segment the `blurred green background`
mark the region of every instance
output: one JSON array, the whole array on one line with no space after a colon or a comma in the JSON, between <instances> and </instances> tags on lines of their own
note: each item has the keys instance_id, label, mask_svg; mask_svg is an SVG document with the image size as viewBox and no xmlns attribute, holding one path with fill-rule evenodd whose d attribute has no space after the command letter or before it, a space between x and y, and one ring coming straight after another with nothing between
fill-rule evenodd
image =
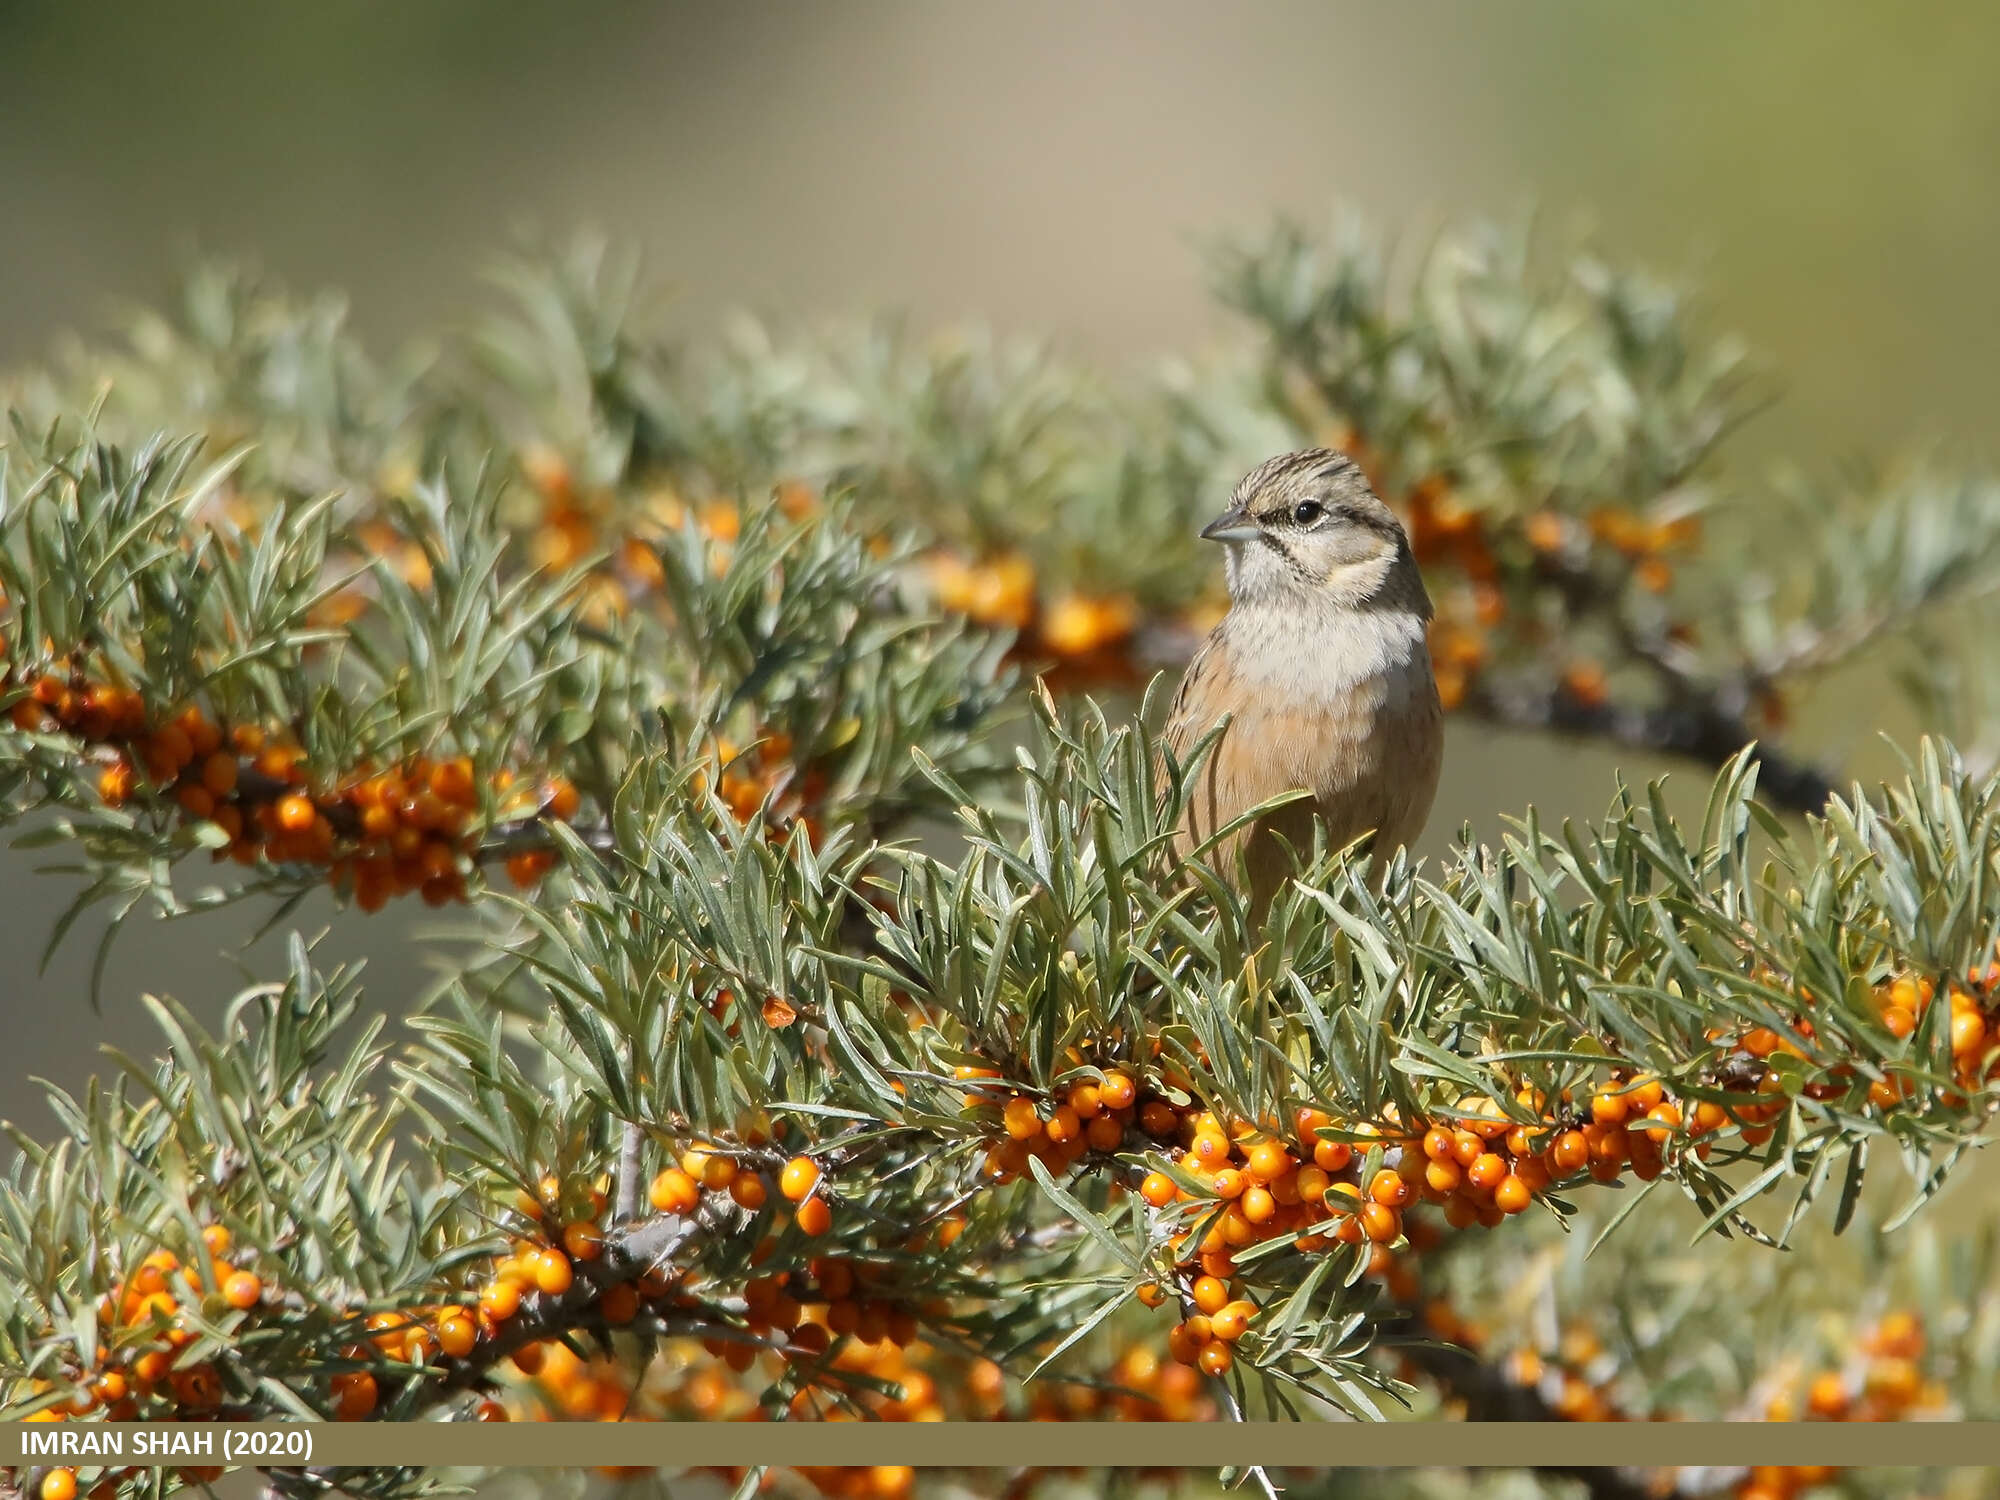
<instances>
[{"instance_id":1,"label":"blurred green background","mask_svg":"<svg viewBox=\"0 0 2000 1500\"><path fill-rule=\"evenodd\" d=\"M122 304L159 299L192 251L248 255L296 287L341 286L378 345L459 319L479 294L472 270L519 232L592 224L641 243L689 329L740 306L778 318L888 308L1051 335L1070 354L1118 367L1209 346L1230 332L1203 294L1198 247L1219 232L1262 229L1279 212L1319 224L1338 203L1414 241L1445 219L1537 211L1558 227L1586 226L1606 252L1699 282L1718 326L1742 333L1779 376L1784 399L1737 440L1738 460L1831 469L1917 448L1980 460L2000 383L2000 280L1990 273L2000 226L1999 8L1984 4L1372 5L612 5L518 6L431 0L422 5L67 7L0 8L0 354L10 367L44 357L64 330L101 328ZM39 976L33 958L72 890L22 851L0 850L0 932L20 957L0 982L0 1114L46 1125L28 1076L79 1084L105 1039L153 1052L138 994L170 992L210 1017L234 988L247 915L127 929L114 952L101 1017L86 1000L92 934L76 934ZM1650 775L1663 767L1458 725L1429 845L1535 801L1550 815L1591 815L1610 799L1615 768ZM368 958L376 1002L399 1011L423 976L421 908L343 923L336 951ZM1881 724L1909 728L1865 689L1809 716L1799 736L1835 766L1857 763ZM278 955L267 942L243 960L268 976ZM299 917L306 928L334 919L324 902Z\"/></svg>"}]
</instances>

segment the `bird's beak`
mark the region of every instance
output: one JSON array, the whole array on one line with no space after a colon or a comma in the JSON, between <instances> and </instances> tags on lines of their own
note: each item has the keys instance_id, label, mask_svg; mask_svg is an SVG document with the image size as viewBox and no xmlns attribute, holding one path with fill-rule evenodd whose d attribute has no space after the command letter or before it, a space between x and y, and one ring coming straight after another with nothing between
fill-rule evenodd
<instances>
[{"instance_id":1,"label":"bird's beak","mask_svg":"<svg viewBox=\"0 0 2000 1500\"><path fill-rule=\"evenodd\" d=\"M1206 526L1199 534L1202 539L1227 543L1249 541L1261 536L1261 529L1242 507L1232 507Z\"/></svg>"}]
</instances>

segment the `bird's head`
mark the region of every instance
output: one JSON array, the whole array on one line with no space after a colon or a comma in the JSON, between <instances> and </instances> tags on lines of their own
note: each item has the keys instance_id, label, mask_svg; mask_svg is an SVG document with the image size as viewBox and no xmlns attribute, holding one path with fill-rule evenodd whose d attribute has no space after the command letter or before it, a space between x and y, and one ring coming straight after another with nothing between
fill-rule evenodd
<instances>
[{"instance_id":1,"label":"bird's head","mask_svg":"<svg viewBox=\"0 0 2000 1500\"><path fill-rule=\"evenodd\" d=\"M1401 522L1372 491L1358 464L1334 450L1314 449L1273 458L1256 468L1239 483L1228 509L1201 531L1202 537L1226 545L1228 582L1232 601L1239 605L1352 608L1408 608L1428 619L1432 611Z\"/></svg>"}]
</instances>

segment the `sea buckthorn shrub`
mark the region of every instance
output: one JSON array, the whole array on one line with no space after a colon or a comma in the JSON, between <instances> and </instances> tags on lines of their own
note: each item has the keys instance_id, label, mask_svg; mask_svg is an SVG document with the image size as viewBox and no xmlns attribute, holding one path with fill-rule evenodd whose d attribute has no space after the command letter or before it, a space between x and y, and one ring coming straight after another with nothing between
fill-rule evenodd
<instances>
[{"instance_id":1,"label":"sea buckthorn shrub","mask_svg":"<svg viewBox=\"0 0 2000 1500\"><path fill-rule=\"evenodd\" d=\"M1986 1219L1948 1249L1916 1236L2000 1101L2000 781L1930 740L1891 786L1835 796L1804 753L1746 749L1825 668L1950 615L1971 631L1988 605L2000 508L1979 481L1894 480L1861 543L1812 530L1752 579L1717 456L1743 367L1665 292L1582 261L1548 269L1484 238L1448 244L1404 294L1357 248L1284 235L1221 266L1255 336L1236 364L1121 385L1068 370L1027 344L856 330L681 348L644 327L632 267L594 246L506 275L512 309L423 362L373 361L322 304L213 271L131 347L20 382L0 485L0 817L65 857L118 919L328 890L353 921L401 899L460 907L474 950L397 1029L366 1020L337 927L205 1027L171 998L148 1000L165 1048L79 1095L53 1093L54 1136L21 1126L0 1192L0 1414L42 1420L1012 1420L1910 1418L1995 1411ZM1312 847L1256 929L1227 877L1172 845L1198 767L1158 756L1156 668L1179 661L1222 604L1194 532L1250 461L1309 440L1347 448L1404 517L1440 608L1431 648L1454 712L1674 754L1714 772L1698 819L1626 787L1591 825L1520 824L1368 883L1351 852ZM893 1465L712 1478L798 1493L900 1497L928 1480ZM1785 1500L1834 1476L1761 1470L1656 1479ZM58 1468L24 1476L35 1493L137 1494L147 1473ZM440 1476L402 1470L339 1478L355 1494L418 1495ZM272 1472L278 1493L319 1493L327 1476Z\"/></svg>"}]
</instances>

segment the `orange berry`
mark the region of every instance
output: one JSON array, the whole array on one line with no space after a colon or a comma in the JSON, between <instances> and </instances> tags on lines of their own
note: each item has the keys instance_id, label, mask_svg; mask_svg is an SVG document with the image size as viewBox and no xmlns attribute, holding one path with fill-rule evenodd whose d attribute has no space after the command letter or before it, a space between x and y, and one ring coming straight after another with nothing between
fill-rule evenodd
<instances>
[{"instance_id":1,"label":"orange berry","mask_svg":"<svg viewBox=\"0 0 2000 1500\"><path fill-rule=\"evenodd\" d=\"M1232 1343L1241 1338L1258 1310L1255 1304L1246 1300L1233 1300L1214 1313L1211 1318L1211 1329L1216 1338Z\"/></svg>"},{"instance_id":2,"label":"orange berry","mask_svg":"<svg viewBox=\"0 0 2000 1500\"><path fill-rule=\"evenodd\" d=\"M764 1179L756 1173L741 1173L733 1181L729 1190L731 1198L739 1207L751 1212L759 1211L767 1200L768 1192Z\"/></svg>"},{"instance_id":3,"label":"orange berry","mask_svg":"<svg viewBox=\"0 0 2000 1500\"><path fill-rule=\"evenodd\" d=\"M699 1206L700 1188L695 1179L681 1168L673 1167L664 1170L655 1176L649 1189L649 1200L656 1211L664 1213L690 1214Z\"/></svg>"},{"instance_id":4,"label":"orange berry","mask_svg":"<svg viewBox=\"0 0 2000 1500\"><path fill-rule=\"evenodd\" d=\"M1253 1179L1267 1184L1282 1176L1296 1165L1294 1159L1279 1141L1267 1140L1258 1143L1249 1150L1245 1168Z\"/></svg>"},{"instance_id":5,"label":"orange berry","mask_svg":"<svg viewBox=\"0 0 2000 1500\"><path fill-rule=\"evenodd\" d=\"M1460 1184L1463 1178L1463 1171L1454 1159L1448 1157L1428 1162L1425 1173L1425 1183L1430 1190L1442 1195L1454 1191Z\"/></svg>"},{"instance_id":6,"label":"orange berry","mask_svg":"<svg viewBox=\"0 0 2000 1500\"><path fill-rule=\"evenodd\" d=\"M121 806L130 796L134 788L135 774L131 763L121 758L103 770L98 777L98 790L100 798L109 806Z\"/></svg>"},{"instance_id":7,"label":"orange berry","mask_svg":"<svg viewBox=\"0 0 2000 1500\"><path fill-rule=\"evenodd\" d=\"M1567 668L1562 677L1563 686L1571 696L1587 706L1596 707L1608 700L1608 684L1603 667L1593 661L1580 661Z\"/></svg>"},{"instance_id":8,"label":"orange berry","mask_svg":"<svg viewBox=\"0 0 2000 1500\"><path fill-rule=\"evenodd\" d=\"M1518 1175L1508 1173L1494 1189L1494 1203L1502 1212L1510 1215L1519 1213L1527 1208L1532 1200L1532 1195L1528 1187Z\"/></svg>"},{"instance_id":9,"label":"orange berry","mask_svg":"<svg viewBox=\"0 0 2000 1500\"><path fill-rule=\"evenodd\" d=\"M1954 1057L1963 1057L1977 1050L1985 1039L1987 1027L1983 1018L1976 1010L1955 1010L1950 1019L1950 1046Z\"/></svg>"},{"instance_id":10,"label":"orange berry","mask_svg":"<svg viewBox=\"0 0 2000 1500\"><path fill-rule=\"evenodd\" d=\"M1164 1208L1175 1200L1179 1190L1173 1180L1164 1173L1155 1171L1146 1176L1140 1187L1141 1195L1148 1204L1157 1209Z\"/></svg>"},{"instance_id":11,"label":"orange berry","mask_svg":"<svg viewBox=\"0 0 2000 1500\"><path fill-rule=\"evenodd\" d=\"M1123 1143L1125 1130L1123 1125L1115 1115L1108 1113L1101 1113L1090 1121L1085 1131L1085 1138L1090 1149L1108 1153L1116 1151Z\"/></svg>"},{"instance_id":12,"label":"orange berry","mask_svg":"<svg viewBox=\"0 0 2000 1500\"><path fill-rule=\"evenodd\" d=\"M1589 1145L1587 1139L1580 1130L1568 1130L1558 1137L1552 1149L1552 1154L1558 1167L1567 1172L1573 1172L1585 1166L1589 1159Z\"/></svg>"},{"instance_id":13,"label":"orange berry","mask_svg":"<svg viewBox=\"0 0 2000 1500\"><path fill-rule=\"evenodd\" d=\"M1213 1378L1220 1378L1228 1374L1233 1365L1234 1359L1233 1352L1227 1343L1211 1342L1202 1347L1198 1356L1199 1365L1203 1372Z\"/></svg>"},{"instance_id":14,"label":"orange berry","mask_svg":"<svg viewBox=\"0 0 2000 1500\"><path fill-rule=\"evenodd\" d=\"M609 1325L622 1326L631 1322L637 1315L639 1304L639 1295L630 1282L620 1282L606 1289L599 1300L598 1306L600 1314Z\"/></svg>"},{"instance_id":15,"label":"orange berry","mask_svg":"<svg viewBox=\"0 0 2000 1500\"><path fill-rule=\"evenodd\" d=\"M580 795L574 785L565 778L559 776L550 778L543 783L541 791L542 808L550 815L562 821L568 821L574 818L580 809Z\"/></svg>"},{"instance_id":16,"label":"orange berry","mask_svg":"<svg viewBox=\"0 0 2000 1500\"><path fill-rule=\"evenodd\" d=\"M1441 1128L1433 1127L1425 1133L1422 1143L1423 1154L1434 1161L1446 1160L1450 1158L1455 1146L1454 1136L1449 1132Z\"/></svg>"},{"instance_id":17,"label":"orange berry","mask_svg":"<svg viewBox=\"0 0 2000 1500\"><path fill-rule=\"evenodd\" d=\"M1049 1140L1060 1144L1076 1140L1082 1132L1082 1124L1077 1111L1068 1104L1057 1107L1043 1129Z\"/></svg>"},{"instance_id":18,"label":"orange berry","mask_svg":"<svg viewBox=\"0 0 2000 1500\"><path fill-rule=\"evenodd\" d=\"M39 1490L40 1500L74 1500L77 1493L77 1482L74 1470L66 1467L56 1467L48 1470L43 1476Z\"/></svg>"},{"instance_id":19,"label":"orange berry","mask_svg":"<svg viewBox=\"0 0 2000 1500\"><path fill-rule=\"evenodd\" d=\"M497 1279L487 1284L480 1292L479 1304L482 1311L495 1322L504 1322L517 1312L521 1301L521 1289L519 1284L511 1279Z\"/></svg>"},{"instance_id":20,"label":"orange berry","mask_svg":"<svg viewBox=\"0 0 2000 1500\"><path fill-rule=\"evenodd\" d=\"M334 1375L330 1383L337 1419L347 1421L362 1420L374 1411L378 1398L377 1384L374 1376L366 1371L349 1371Z\"/></svg>"},{"instance_id":21,"label":"orange berry","mask_svg":"<svg viewBox=\"0 0 2000 1500\"><path fill-rule=\"evenodd\" d=\"M1042 1133L1042 1124L1034 1101L1024 1096L1015 1096L1007 1101L1002 1110L1003 1127L1009 1136L1018 1140L1032 1139Z\"/></svg>"},{"instance_id":22,"label":"orange berry","mask_svg":"<svg viewBox=\"0 0 2000 1500\"><path fill-rule=\"evenodd\" d=\"M1884 1315L1875 1330L1871 1342L1871 1351L1880 1355L1904 1358L1915 1358L1924 1351L1924 1335L1922 1326L1914 1315L1906 1311L1893 1311Z\"/></svg>"},{"instance_id":23,"label":"orange berry","mask_svg":"<svg viewBox=\"0 0 2000 1500\"><path fill-rule=\"evenodd\" d=\"M1466 1179L1474 1187L1484 1191L1496 1188L1509 1173L1505 1159L1496 1153L1484 1152L1466 1170Z\"/></svg>"},{"instance_id":24,"label":"orange berry","mask_svg":"<svg viewBox=\"0 0 2000 1500\"><path fill-rule=\"evenodd\" d=\"M1646 1112L1645 1123L1637 1127L1655 1137L1664 1137L1681 1124L1682 1118L1679 1106L1672 1102L1663 1102L1653 1106Z\"/></svg>"},{"instance_id":25,"label":"orange berry","mask_svg":"<svg viewBox=\"0 0 2000 1500\"><path fill-rule=\"evenodd\" d=\"M474 1319L462 1309L451 1309L439 1315L434 1326L438 1346L445 1355L455 1358L462 1358L471 1353L477 1342L478 1329Z\"/></svg>"},{"instance_id":26,"label":"orange berry","mask_svg":"<svg viewBox=\"0 0 2000 1500\"><path fill-rule=\"evenodd\" d=\"M535 1286L546 1295L557 1296L567 1291L573 1283L574 1275L570 1257L550 1247L536 1252L532 1262L532 1273Z\"/></svg>"},{"instance_id":27,"label":"orange berry","mask_svg":"<svg viewBox=\"0 0 2000 1500\"><path fill-rule=\"evenodd\" d=\"M1399 1208L1411 1201L1412 1193L1410 1185L1398 1172L1390 1169L1381 1169L1370 1179L1368 1195L1373 1202L1386 1208Z\"/></svg>"},{"instance_id":28,"label":"orange berry","mask_svg":"<svg viewBox=\"0 0 2000 1500\"><path fill-rule=\"evenodd\" d=\"M1377 1244L1391 1243L1402 1234L1401 1215L1396 1209L1372 1200L1360 1205L1359 1221L1368 1239Z\"/></svg>"},{"instance_id":29,"label":"orange berry","mask_svg":"<svg viewBox=\"0 0 2000 1500\"><path fill-rule=\"evenodd\" d=\"M496 1400L488 1398L478 1401L473 1410L474 1420L480 1422L501 1422L509 1419L506 1407Z\"/></svg>"},{"instance_id":30,"label":"orange berry","mask_svg":"<svg viewBox=\"0 0 2000 1500\"><path fill-rule=\"evenodd\" d=\"M1813 1413L1822 1417L1835 1418L1844 1414L1848 1405L1848 1396L1842 1377L1833 1372L1824 1372L1814 1379L1808 1390L1808 1406Z\"/></svg>"},{"instance_id":31,"label":"orange berry","mask_svg":"<svg viewBox=\"0 0 2000 1500\"><path fill-rule=\"evenodd\" d=\"M1618 1124L1626 1119L1630 1107L1625 1096L1616 1092L1603 1091L1594 1095L1591 1102L1591 1117L1599 1124Z\"/></svg>"},{"instance_id":32,"label":"orange berry","mask_svg":"<svg viewBox=\"0 0 2000 1500\"><path fill-rule=\"evenodd\" d=\"M832 1217L830 1208L823 1196L814 1196L800 1203L795 1214L795 1222L802 1233L815 1237L826 1233L831 1229Z\"/></svg>"},{"instance_id":33,"label":"orange berry","mask_svg":"<svg viewBox=\"0 0 2000 1500\"><path fill-rule=\"evenodd\" d=\"M602 1252L604 1238L601 1230L594 1222L587 1220L574 1220L565 1226L562 1232L563 1247L573 1261L587 1261L596 1259Z\"/></svg>"},{"instance_id":34,"label":"orange berry","mask_svg":"<svg viewBox=\"0 0 2000 1500\"><path fill-rule=\"evenodd\" d=\"M1353 1147L1349 1142L1320 1139L1313 1146L1313 1159L1316 1166L1330 1173L1341 1171L1349 1165L1353 1156Z\"/></svg>"},{"instance_id":35,"label":"orange berry","mask_svg":"<svg viewBox=\"0 0 2000 1500\"><path fill-rule=\"evenodd\" d=\"M227 752L217 751L206 758L202 764L201 778L203 786L213 797L220 798L233 791L237 783L240 763L235 755Z\"/></svg>"},{"instance_id":36,"label":"orange berry","mask_svg":"<svg viewBox=\"0 0 2000 1500\"><path fill-rule=\"evenodd\" d=\"M1166 1299L1166 1289L1156 1282L1146 1282L1139 1286L1136 1293L1138 1300L1147 1308L1158 1308Z\"/></svg>"},{"instance_id":37,"label":"orange berry","mask_svg":"<svg viewBox=\"0 0 2000 1500\"><path fill-rule=\"evenodd\" d=\"M1116 1110L1130 1107L1136 1099L1136 1085L1130 1076L1122 1072L1113 1071L1107 1073L1104 1081L1099 1087L1099 1097L1105 1107Z\"/></svg>"},{"instance_id":38,"label":"orange berry","mask_svg":"<svg viewBox=\"0 0 2000 1500\"><path fill-rule=\"evenodd\" d=\"M510 882L518 889L528 889L537 884L554 866L556 857L552 850L520 850L508 856L505 866ZM370 808L368 815L364 815L364 826L368 816L379 810Z\"/></svg>"},{"instance_id":39,"label":"orange berry","mask_svg":"<svg viewBox=\"0 0 2000 1500\"><path fill-rule=\"evenodd\" d=\"M1244 1218L1254 1225L1268 1222L1276 1215L1278 1206L1274 1195L1268 1188L1257 1186L1245 1190L1240 1201L1240 1209Z\"/></svg>"},{"instance_id":40,"label":"orange berry","mask_svg":"<svg viewBox=\"0 0 2000 1500\"><path fill-rule=\"evenodd\" d=\"M222 1293L226 1302L236 1310L245 1310L257 1304L262 1295L262 1280L253 1272L246 1270L237 1270L228 1276L222 1286Z\"/></svg>"},{"instance_id":41,"label":"orange berry","mask_svg":"<svg viewBox=\"0 0 2000 1500\"><path fill-rule=\"evenodd\" d=\"M780 1191L785 1198L794 1203L804 1201L820 1181L821 1169L810 1157L799 1156L791 1159L783 1167L780 1177Z\"/></svg>"},{"instance_id":42,"label":"orange berry","mask_svg":"<svg viewBox=\"0 0 2000 1500\"><path fill-rule=\"evenodd\" d=\"M1215 1276L1204 1275L1196 1279L1190 1290L1191 1300L1201 1312L1212 1315L1222 1309L1230 1300L1227 1286Z\"/></svg>"},{"instance_id":43,"label":"orange berry","mask_svg":"<svg viewBox=\"0 0 2000 1500\"><path fill-rule=\"evenodd\" d=\"M290 794L279 800L276 809L278 822L281 829L289 833L300 834L308 832L313 826L317 817L317 811L311 799L302 795Z\"/></svg>"},{"instance_id":44,"label":"orange berry","mask_svg":"<svg viewBox=\"0 0 2000 1500\"><path fill-rule=\"evenodd\" d=\"M443 803L469 806L476 800L477 794L473 763L468 756L458 756L439 763L431 770L428 780L430 792Z\"/></svg>"},{"instance_id":45,"label":"orange berry","mask_svg":"<svg viewBox=\"0 0 2000 1500\"><path fill-rule=\"evenodd\" d=\"M1204 1129L1198 1130L1189 1148L1196 1161L1208 1168L1218 1168L1229 1160L1231 1153L1230 1142L1221 1134Z\"/></svg>"}]
</instances>

